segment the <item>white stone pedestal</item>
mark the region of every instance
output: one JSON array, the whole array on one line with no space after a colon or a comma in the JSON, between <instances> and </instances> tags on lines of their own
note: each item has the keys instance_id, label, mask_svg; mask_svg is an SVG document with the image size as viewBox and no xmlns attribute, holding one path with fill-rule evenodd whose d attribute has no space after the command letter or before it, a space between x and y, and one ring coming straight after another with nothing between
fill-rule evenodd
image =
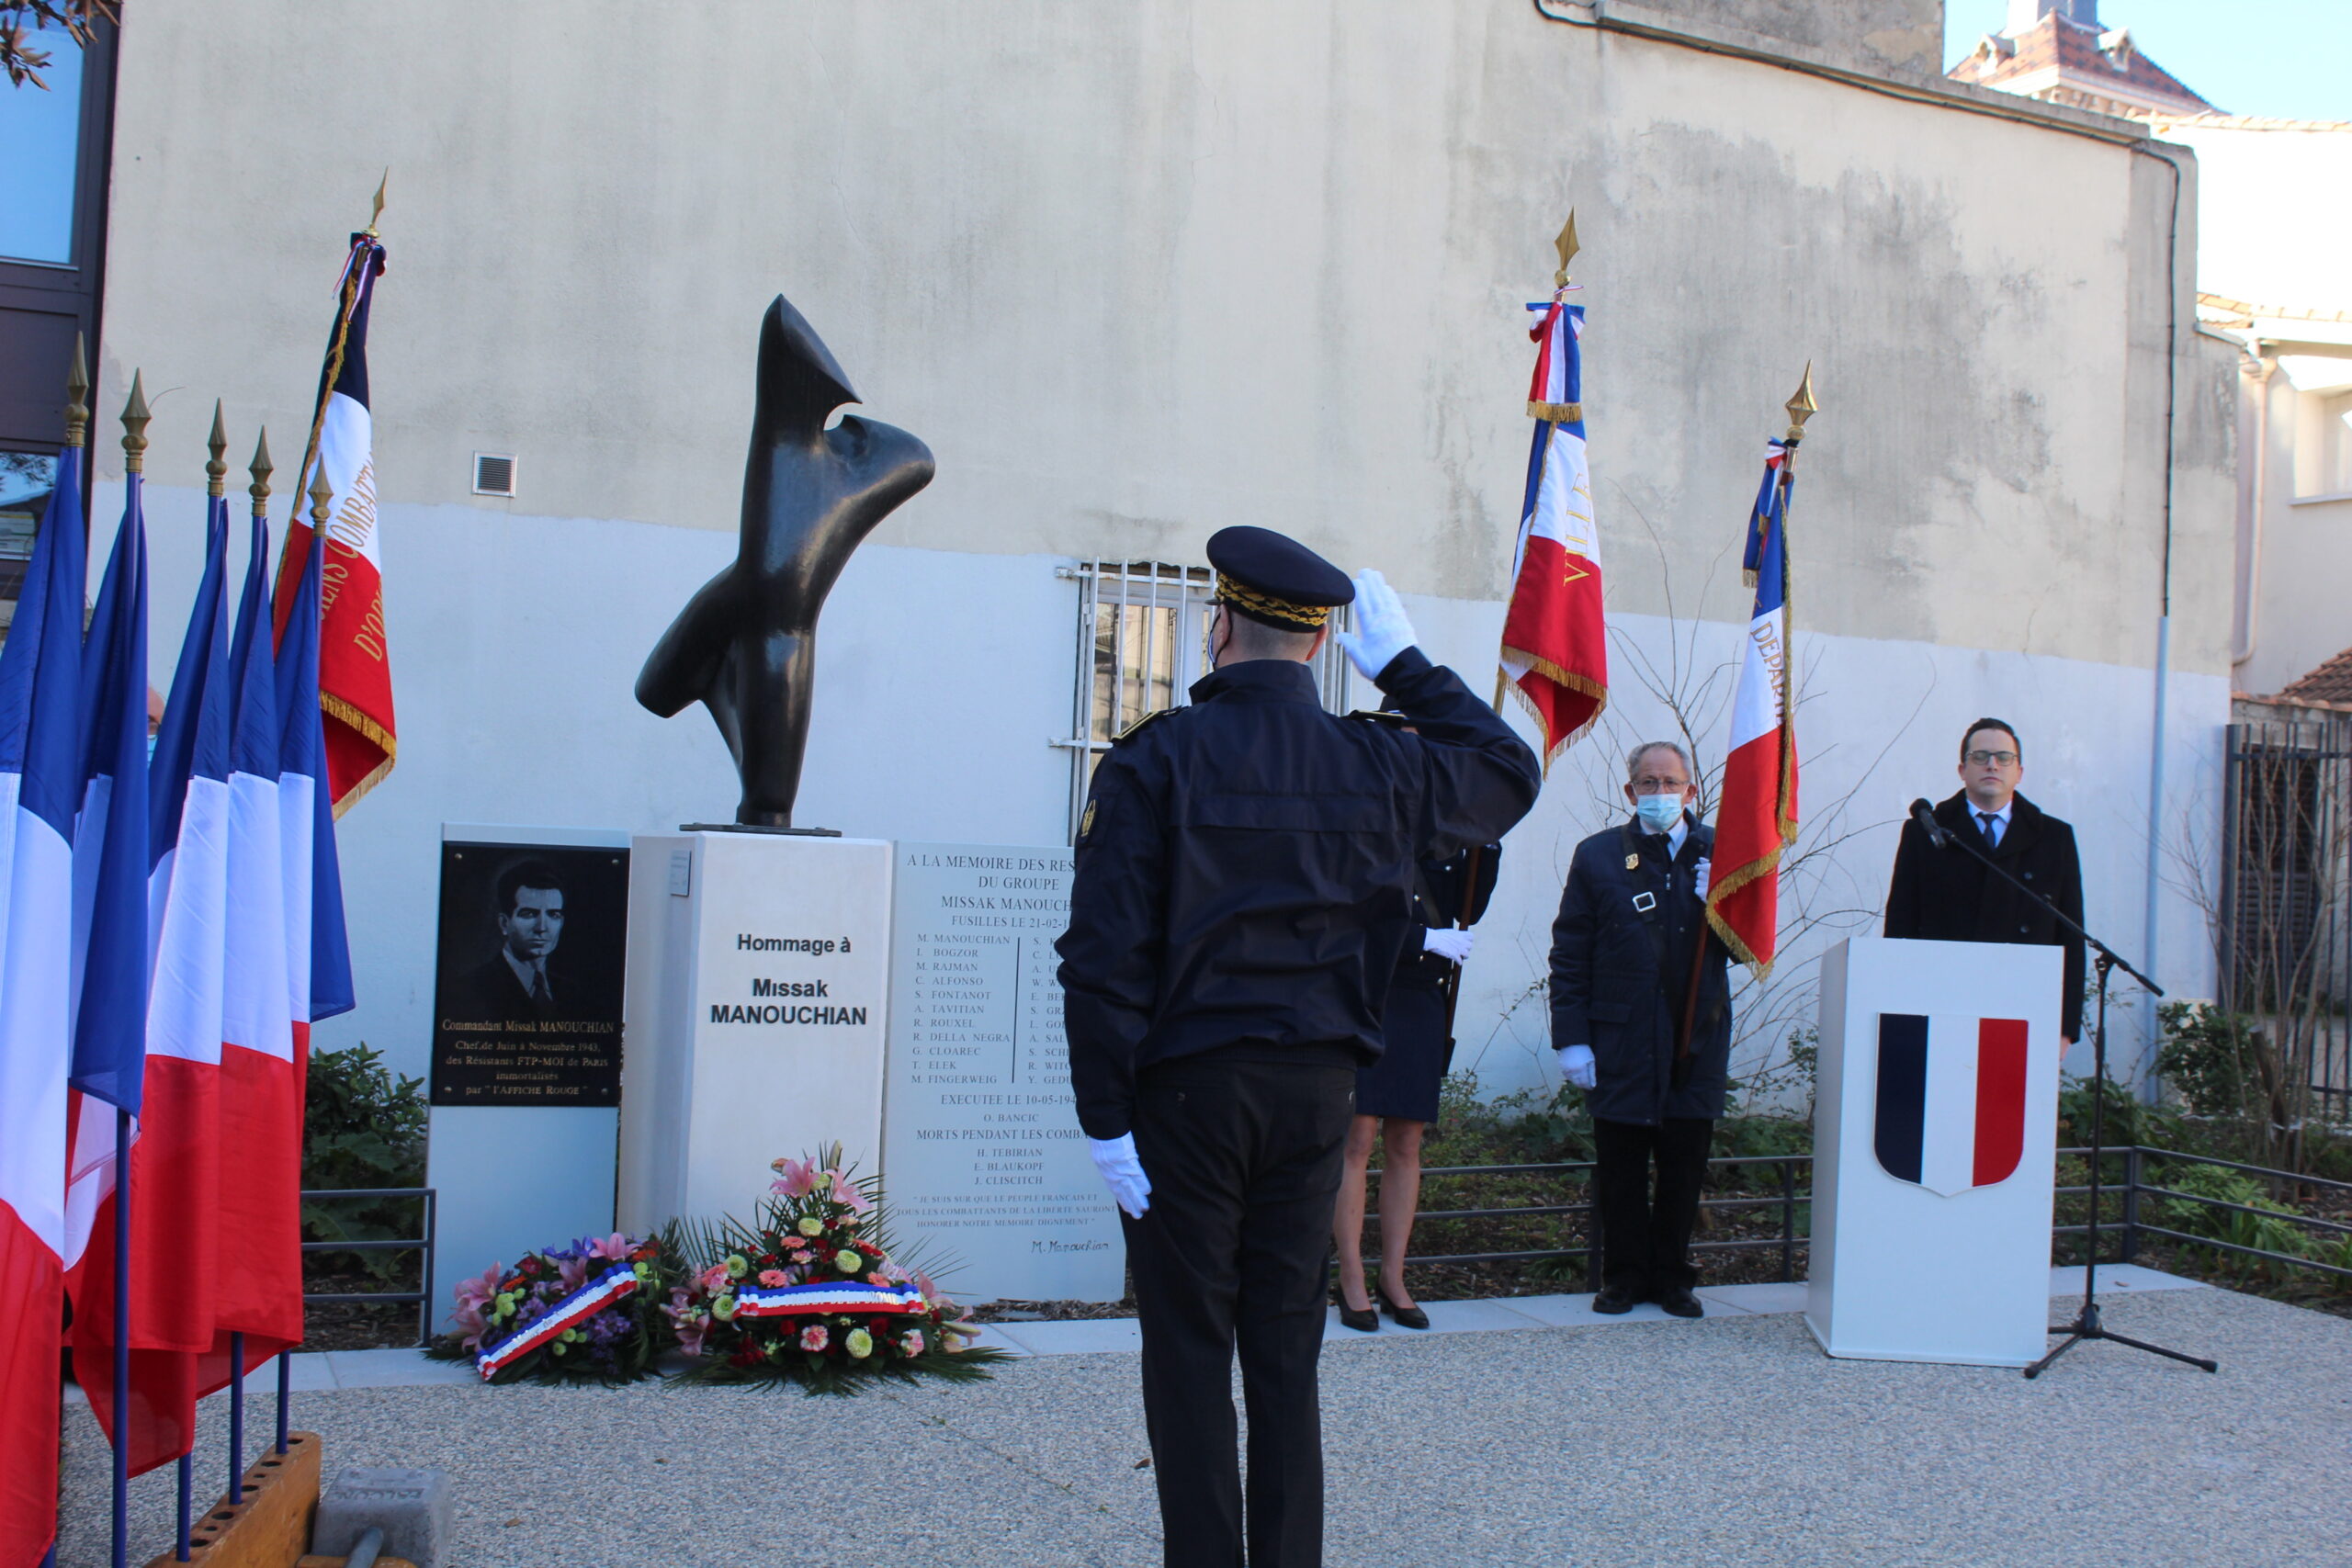
<instances>
[{"instance_id":1,"label":"white stone pedestal","mask_svg":"<svg viewBox=\"0 0 2352 1568\"><path fill-rule=\"evenodd\" d=\"M891 854L887 841L757 833L695 832L633 839L617 1215L621 1229L644 1233L673 1218L751 1217L772 1179L768 1163L780 1156L801 1157L835 1140L864 1174L879 1170L888 969Z\"/></svg>"},{"instance_id":2,"label":"white stone pedestal","mask_svg":"<svg viewBox=\"0 0 2352 1568\"><path fill-rule=\"evenodd\" d=\"M1865 1359L2024 1367L2047 1350L2063 955L2058 947L1854 938L1828 951L1821 964L1813 1222L1807 1324L1830 1355Z\"/></svg>"}]
</instances>

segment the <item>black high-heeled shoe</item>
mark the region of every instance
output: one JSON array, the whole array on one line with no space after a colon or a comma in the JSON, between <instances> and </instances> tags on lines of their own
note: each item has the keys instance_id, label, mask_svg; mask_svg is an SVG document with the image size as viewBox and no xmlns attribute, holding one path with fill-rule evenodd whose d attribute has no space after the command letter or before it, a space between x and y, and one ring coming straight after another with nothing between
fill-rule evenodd
<instances>
[{"instance_id":1,"label":"black high-heeled shoe","mask_svg":"<svg viewBox=\"0 0 2352 1568\"><path fill-rule=\"evenodd\" d=\"M1431 1325L1425 1311L1417 1305L1401 1306L1388 1298L1384 1289L1377 1289L1376 1293L1380 1310L1385 1312L1401 1326L1410 1329L1426 1330Z\"/></svg>"},{"instance_id":2,"label":"black high-heeled shoe","mask_svg":"<svg viewBox=\"0 0 2352 1568\"><path fill-rule=\"evenodd\" d=\"M1379 1326L1378 1312L1370 1307L1361 1310L1350 1309L1342 1299L1338 1299L1339 1320L1343 1327L1364 1333L1376 1332Z\"/></svg>"}]
</instances>

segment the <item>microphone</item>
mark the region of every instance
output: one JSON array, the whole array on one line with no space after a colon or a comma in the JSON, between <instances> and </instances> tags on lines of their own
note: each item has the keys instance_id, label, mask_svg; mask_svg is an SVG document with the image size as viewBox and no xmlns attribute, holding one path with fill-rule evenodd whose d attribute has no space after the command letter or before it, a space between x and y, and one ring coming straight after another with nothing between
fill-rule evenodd
<instances>
[{"instance_id":1,"label":"microphone","mask_svg":"<svg viewBox=\"0 0 2352 1568\"><path fill-rule=\"evenodd\" d=\"M1928 839L1932 846L1939 850L1948 849L1952 841L1950 831L1933 817L1931 804L1922 796L1911 803L1909 813L1911 819Z\"/></svg>"}]
</instances>

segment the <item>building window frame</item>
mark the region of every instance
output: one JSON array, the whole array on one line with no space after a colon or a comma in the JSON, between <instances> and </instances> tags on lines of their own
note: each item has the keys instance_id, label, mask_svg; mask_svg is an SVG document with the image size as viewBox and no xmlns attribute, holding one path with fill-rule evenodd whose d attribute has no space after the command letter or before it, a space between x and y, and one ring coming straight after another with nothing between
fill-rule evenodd
<instances>
[{"instance_id":1,"label":"building window frame","mask_svg":"<svg viewBox=\"0 0 2352 1568\"><path fill-rule=\"evenodd\" d=\"M1078 586L1071 733L1051 743L1071 756L1068 828L1074 843L1095 766L1125 729L1154 712L1189 705L1189 687L1209 671L1206 644L1214 596L1214 572L1206 566L1166 561L1096 558L1059 569L1057 575ZM1336 637L1328 638L1311 665L1323 706L1333 714L1349 711L1353 674ZM1333 612L1332 629L1347 630L1350 612L1344 606Z\"/></svg>"}]
</instances>

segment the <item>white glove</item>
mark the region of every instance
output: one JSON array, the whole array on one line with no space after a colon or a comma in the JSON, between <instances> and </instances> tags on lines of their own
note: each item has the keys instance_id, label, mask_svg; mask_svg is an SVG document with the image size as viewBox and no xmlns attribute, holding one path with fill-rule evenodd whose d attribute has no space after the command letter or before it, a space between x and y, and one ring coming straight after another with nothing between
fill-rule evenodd
<instances>
[{"instance_id":1,"label":"white glove","mask_svg":"<svg viewBox=\"0 0 2352 1568\"><path fill-rule=\"evenodd\" d=\"M1374 680L1401 652L1416 645L1416 636L1398 596L1376 570L1365 570L1355 578L1354 620L1358 631L1338 633L1340 644L1355 669L1368 680Z\"/></svg>"},{"instance_id":2,"label":"white glove","mask_svg":"<svg viewBox=\"0 0 2352 1568\"><path fill-rule=\"evenodd\" d=\"M1098 1171L1120 1208L1131 1217L1140 1219L1148 1209L1151 1184L1141 1165L1131 1133L1111 1140L1089 1140L1090 1152Z\"/></svg>"},{"instance_id":3,"label":"white glove","mask_svg":"<svg viewBox=\"0 0 2352 1568\"><path fill-rule=\"evenodd\" d=\"M1555 1054L1565 1078L1579 1089L1589 1091L1594 1089L1597 1081L1594 1054L1589 1046L1578 1044L1557 1048Z\"/></svg>"},{"instance_id":4,"label":"white glove","mask_svg":"<svg viewBox=\"0 0 2352 1568\"><path fill-rule=\"evenodd\" d=\"M1423 952L1436 954L1458 965L1464 964L1471 953L1474 944L1474 933L1467 929L1425 928L1423 938Z\"/></svg>"},{"instance_id":5,"label":"white glove","mask_svg":"<svg viewBox=\"0 0 2352 1568\"><path fill-rule=\"evenodd\" d=\"M1694 871L1694 896L1703 903L1706 899L1710 884L1711 860L1702 857L1696 863Z\"/></svg>"}]
</instances>

